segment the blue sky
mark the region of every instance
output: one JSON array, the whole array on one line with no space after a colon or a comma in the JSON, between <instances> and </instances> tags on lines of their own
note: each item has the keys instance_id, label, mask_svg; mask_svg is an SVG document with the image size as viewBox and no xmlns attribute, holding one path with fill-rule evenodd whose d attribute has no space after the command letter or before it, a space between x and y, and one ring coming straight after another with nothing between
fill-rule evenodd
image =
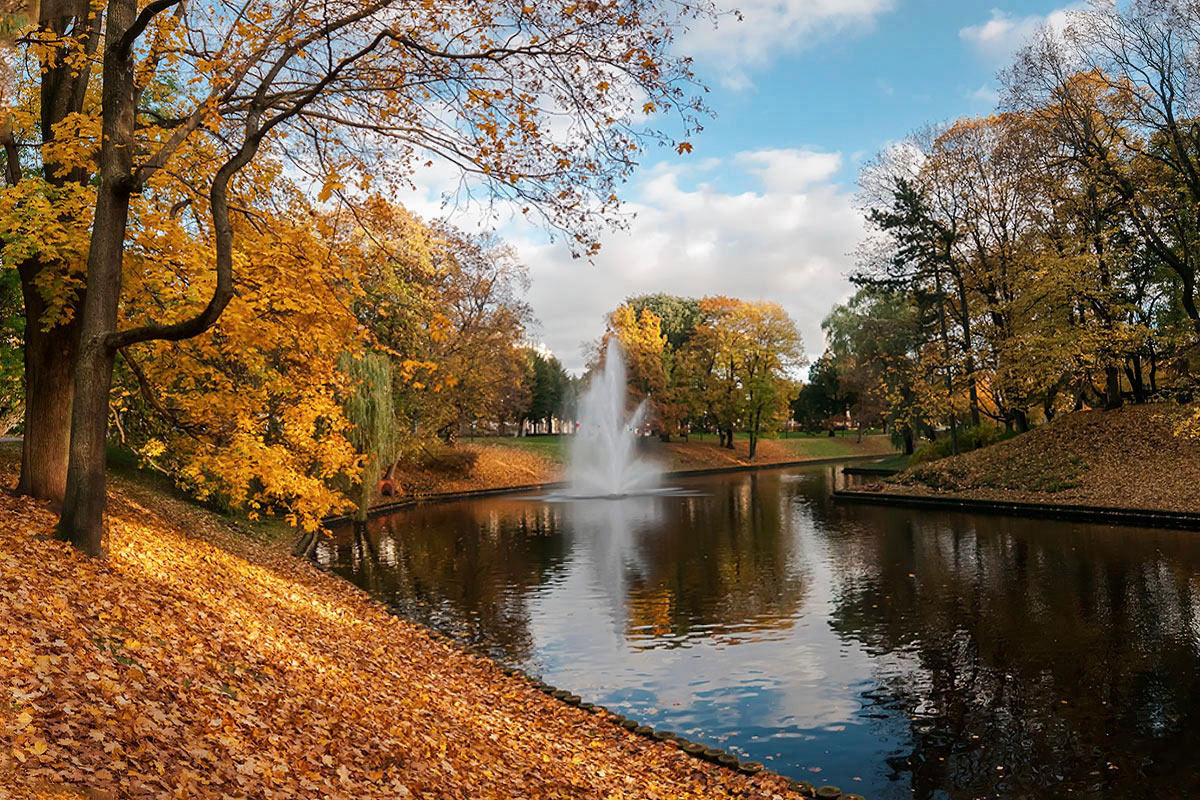
<instances>
[{"instance_id":1,"label":"blue sky","mask_svg":"<svg viewBox=\"0 0 1200 800\"><path fill-rule=\"evenodd\" d=\"M605 236L601 254L592 265L570 259L564 246L549 243L543 233L510 226L503 230L531 269L529 300L542 323L531 337L551 348L571 371L583 368L581 344L603 332L603 315L630 294L658 291L694 296L716 294L780 301L798 323L811 358L824 350L819 324L832 305L850 295L847 275L864 229L853 201L856 177L863 161L923 125L991 112L996 100L996 74L1040 24L1062 25L1069 4L1031 0L936 2L932 0L742 0L743 23L730 19L717 30L697 29L684 36L679 49L694 56L697 74L711 89L709 104L717 114L693 140L694 150L687 157L652 149L623 195L636 217L629 230Z\"/></svg>"}]
</instances>

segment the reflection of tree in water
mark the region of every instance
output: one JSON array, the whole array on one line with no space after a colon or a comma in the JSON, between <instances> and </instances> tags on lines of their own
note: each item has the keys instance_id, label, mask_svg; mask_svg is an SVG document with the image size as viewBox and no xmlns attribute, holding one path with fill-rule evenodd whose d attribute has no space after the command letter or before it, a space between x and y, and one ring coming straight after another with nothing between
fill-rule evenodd
<instances>
[{"instance_id":1,"label":"reflection of tree in water","mask_svg":"<svg viewBox=\"0 0 1200 800\"><path fill-rule=\"evenodd\" d=\"M1192 736L1200 732L1200 675L1196 642L1200 596L1200 544L1186 534L1090 529L1017 520L883 513L859 515L870 523L830 538L839 571L833 625L842 638L856 640L881 656L877 690L865 695L865 715L892 729L898 721L907 726L912 749L890 760L895 779L909 782L914 797L1015 797L1082 796L1103 790L1110 797L1188 796L1200 791L1200 774L1185 766L1194 763Z\"/></svg>"},{"instance_id":2,"label":"reflection of tree in water","mask_svg":"<svg viewBox=\"0 0 1200 800\"><path fill-rule=\"evenodd\" d=\"M498 655L515 661L527 658L532 647L527 602L531 590L550 581L564 560L561 510L541 504L504 504L498 501L422 506L399 515L371 520L364 526L337 530L329 554L336 570L376 597L410 617L448 633L464 643L487 646Z\"/></svg>"},{"instance_id":3,"label":"reflection of tree in water","mask_svg":"<svg viewBox=\"0 0 1200 800\"><path fill-rule=\"evenodd\" d=\"M646 647L679 646L700 635L728 638L753 637L789 628L799 613L807 590L806 579L796 559L791 507L776 476L767 479L753 473L738 481L725 480L715 484L714 495L672 501L663 523L634 541L638 555L627 575L629 604L627 637Z\"/></svg>"}]
</instances>

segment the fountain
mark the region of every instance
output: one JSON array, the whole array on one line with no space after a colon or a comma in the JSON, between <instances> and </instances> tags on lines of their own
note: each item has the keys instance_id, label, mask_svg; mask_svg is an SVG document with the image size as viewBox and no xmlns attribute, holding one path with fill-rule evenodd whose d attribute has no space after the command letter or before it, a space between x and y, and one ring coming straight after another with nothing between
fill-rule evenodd
<instances>
[{"instance_id":1,"label":"fountain","mask_svg":"<svg viewBox=\"0 0 1200 800\"><path fill-rule=\"evenodd\" d=\"M603 369L594 375L578 405L578 428L570 447L566 495L577 498L617 498L637 494L655 493L661 477L661 469L637 457L637 429L645 417L645 402L638 406L632 416L626 417L627 391L624 359L616 338L608 342Z\"/></svg>"}]
</instances>

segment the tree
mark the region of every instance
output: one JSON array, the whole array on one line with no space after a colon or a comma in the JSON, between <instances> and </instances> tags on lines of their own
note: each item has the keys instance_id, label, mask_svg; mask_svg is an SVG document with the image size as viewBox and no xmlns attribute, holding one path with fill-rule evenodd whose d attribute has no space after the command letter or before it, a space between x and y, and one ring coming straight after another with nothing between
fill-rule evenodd
<instances>
[{"instance_id":1,"label":"tree","mask_svg":"<svg viewBox=\"0 0 1200 800\"><path fill-rule=\"evenodd\" d=\"M851 401L843 392L837 364L830 353L824 353L810 367L807 380L803 384L791 404L792 415L795 422L807 431L814 432L828 428L831 436L834 430L830 425L831 420L839 416L843 417Z\"/></svg>"},{"instance_id":2,"label":"tree","mask_svg":"<svg viewBox=\"0 0 1200 800\"><path fill-rule=\"evenodd\" d=\"M386 356L370 352L360 359L345 356L342 360L342 368L350 377L355 387L346 404L346 416L353 425L350 438L363 455L357 514L357 519L366 521L383 464L391 464L398 450L398 432L392 392L393 379L391 362Z\"/></svg>"},{"instance_id":3,"label":"tree","mask_svg":"<svg viewBox=\"0 0 1200 800\"><path fill-rule=\"evenodd\" d=\"M119 354L111 407L120 442L169 475L193 496L252 514L279 513L306 530L314 530L324 516L344 506L343 484L357 481L359 455L348 438L352 430L343 406L352 387L338 362L345 352L356 358L376 344L353 312L368 262L352 235L338 225L336 217L305 213L306 199L277 187L256 197L255 225L247 227L236 243L235 256L244 267L236 274L236 294L217 324L200 336L178 342L156 341L125 348ZM161 317L164 306L178 299L179 287L188 285L197 299L212 289L204 245L199 237L160 236L171 224L161 219L148 227L160 234L148 239L139 238L129 257L121 322L128 327ZM151 210L141 209L139 220L151 220Z\"/></svg>"},{"instance_id":4,"label":"tree","mask_svg":"<svg viewBox=\"0 0 1200 800\"><path fill-rule=\"evenodd\" d=\"M739 378L743 390L742 413L749 439L749 459L755 458L760 434L774 425L795 395L796 385L792 373L806 362L801 336L782 306L774 302L740 302L722 321L734 332L727 342L738 351L736 357L739 367Z\"/></svg>"},{"instance_id":5,"label":"tree","mask_svg":"<svg viewBox=\"0 0 1200 800\"><path fill-rule=\"evenodd\" d=\"M101 19L86 0L34 4L8 20L12 25L27 23L34 31L13 59L33 63L9 69L8 53L0 53L0 147L3 151L4 181L3 202L9 229L3 240L3 267L16 269L21 284L24 309L24 381L25 391L22 460L18 491L59 504L65 498L73 392L72 368L78 344L80 319L78 314L90 216L86 208L94 201L90 165L72 153L90 133L84 109L95 103L93 62L101 42ZM37 88L21 81L27 71L40 76Z\"/></svg>"},{"instance_id":6,"label":"tree","mask_svg":"<svg viewBox=\"0 0 1200 800\"><path fill-rule=\"evenodd\" d=\"M430 227L428 285L408 286L407 291L425 296L426 315L416 317L428 321L414 341L408 343L406 357L432 365L426 380L406 385L404 405L414 432L428 432L449 443L464 423L501 416L501 408L524 377L525 359L521 344L533 315L520 295L529 287L525 266L518 261L513 250L493 235L468 235L444 222Z\"/></svg>"},{"instance_id":7,"label":"tree","mask_svg":"<svg viewBox=\"0 0 1200 800\"><path fill-rule=\"evenodd\" d=\"M1132 226L1148 251L1179 278L1179 302L1196 333L1200 333L1200 309L1197 304L1198 235L1200 227L1200 129L1196 126L1191 71L1194 43L1200 33L1200 17L1193 4L1152 0L1136 0L1127 4L1100 4L1074 15L1063 36L1044 30L1020 54L1006 76L1007 102L1015 107L1038 109L1050 123L1048 130L1062 146L1062 153L1123 201Z\"/></svg>"},{"instance_id":8,"label":"tree","mask_svg":"<svg viewBox=\"0 0 1200 800\"><path fill-rule=\"evenodd\" d=\"M680 384L690 396L690 404L703 410L718 430L722 446L733 449L734 431L740 427L748 433L750 457L755 457L760 434L774 424L785 411L798 390L791 373L804 363L801 340L794 324L779 304L771 302L750 302L724 297L708 297L699 301L699 321L680 354Z\"/></svg>"},{"instance_id":9,"label":"tree","mask_svg":"<svg viewBox=\"0 0 1200 800\"><path fill-rule=\"evenodd\" d=\"M661 334L666 337L667 344L671 352L676 352L684 346L700 320L699 304L695 299L680 297L663 293L628 297L625 302L639 317L647 308L659 318Z\"/></svg>"},{"instance_id":10,"label":"tree","mask_svg":"<svg viewBox=\"0 0 1200 800\"><path fill-rule=\"evenodd\" d=\"M570 378L556 357L531 349L526 349L526 381L529 388L529 403L522 419L530 421L544 421L549 430L554 416L562 412L570 387Z\"/></svg>"},{"instance_id":11,"label":"tree","mask_svg":"<svg viewBox=\"0 0 1200 800\"><path fill-rule=\"evenodd\" d=\"M907 454L913 453L915 433L944 413L946 398L940 395L936 371L932 373L921 366L920 353L929 341L927 327L911 294L905 290L864 285L848 302L833 309L822 325L828 344L827 355L837 368L839 382L853 381L854 391L864 399L859 401L882 409L882 415Z\"/></svg>"},{"instance_id":12,"label":"tree","mask_svg":"<svg viewBox=\"0 0 1200 800\"><path fill-rule=\"evenodd\" d=\"M725 319L740 301L727 297L705 297L699 301L699 321L681 354L682 381L693 405L701 411L718 431L721 446L732 449L735 429L741 421L741 390L737 368L737 356L729 328L723 324Z\"/></svg>"},{"instance_id":13,"label":"tree","mask_svg":"<svg viewBox=\"0 0 1200 800\"><path fill-rule=\"evenodd\" d=\"M90 554L102 552L104 459L109 394L116 354L125 347L156 340L179 341L204 333L218 320L233 296L238 203L256 188L242 182L243 169L268 152L291 158L297 172L310 174L323 200L370 182L402 177L427 154L447 160L569 233L584 253L593 248L595 226L616 203L615 185L632 167L631 155L643 141L668 139L635 123L638 113L678 110L688 128L699 105L684 92L691 79L686 60L667 55L680 18L710 15L710 6L612 3L530 6L516 4L403 6L388 0L364 3L293 0L240 6L219 2L195 4L156 0L139 9L135 0L109 0L94 10L82 4L55 38L83 56L78 62L61 59L52 66L74 76L95 61L103 76L96 194L87 252L86 290L78 312L79 347L73 362L70 455L59 534ZM175 175L175 159L198 139L211 145L214 156L202 170L186 173L187 201L208 215L214 281L207 301L163 322L118 328L121 282L134 198L154 188L159 175ZM72 104L84 95L76 81L67 95ZM557 117L579 121L575 126L550 125ZM4 142L9 165L16 141ZM160 96L159 85L172 85L174 91Z\"/></svg>"},{"instance_id":14,"label":"tree","mask_svg":"<svg viewBox=\"0 0 1200 800\"><path fill-rule=\"evenodd\" d=\"M627 383L636 400L647 402L649 413L648 423L666 440L677 430L679 423L675 398L671 390L671 354L667 338L662 331L661 318L647 306L638 311L629 303L620 306L609 315L606 332L599 343L598 354L592 366L598 366L606 351L609 339L614 337L620 342L626 363Z\"/></svg>"}]
</instances>

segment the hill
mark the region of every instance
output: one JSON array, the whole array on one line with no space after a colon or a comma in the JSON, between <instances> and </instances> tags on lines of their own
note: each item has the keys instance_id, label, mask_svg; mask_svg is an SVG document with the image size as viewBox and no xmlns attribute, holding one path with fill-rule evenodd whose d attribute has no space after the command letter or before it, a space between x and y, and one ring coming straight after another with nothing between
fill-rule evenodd
<instances>
[{"instance_id":1,"label":"hill","mask_svg":"<svg viewBox=\"0 0 1200 800\"><path fill-rule=\"evenodd\" d=\"M1194 407L1171 404L1154 404L1109 411L1085 411L1072 413L1022 435L973 452L913 467L890 480L887 491L920 494L937 494L990 499L1200 512L1200 441L1180 434L1181 425L1197 411Z\"/></svg>"}]
</instances>

